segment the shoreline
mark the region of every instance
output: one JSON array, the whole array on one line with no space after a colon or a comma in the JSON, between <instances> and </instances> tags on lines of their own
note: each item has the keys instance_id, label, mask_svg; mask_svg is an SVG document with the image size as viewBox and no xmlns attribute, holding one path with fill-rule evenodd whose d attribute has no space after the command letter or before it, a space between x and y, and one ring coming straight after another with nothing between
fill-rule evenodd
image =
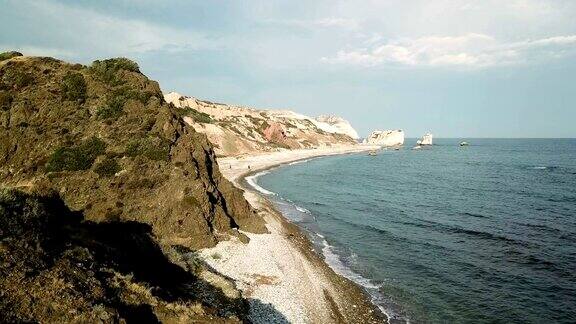
<instances>
[{"instance_id":1,"label":"shoreline","mask_svg":"<svg viewBox=\"0 0 576 324\"><path fill-rule=\"evenodd\" d=\"M252 319L255 323L279 322L284 323L336 322L343 323L380 323L387 322L387 316L371 301L371 297L360 285L336 273L319 253L303 229L286 219L265 196L248 184L246 177L286 164L318 157L365 152L378 147L362 145L265 153L244 157L232 157L218 158L218 163L222 174L245 192L244 196L259 215L263 217L270 234L255 234L243 232L251 239L247 245L234 239L218 243L216 247L200 251L207 263L223 274L233 279L250 303Z\"/></svg>"}]
</instances>

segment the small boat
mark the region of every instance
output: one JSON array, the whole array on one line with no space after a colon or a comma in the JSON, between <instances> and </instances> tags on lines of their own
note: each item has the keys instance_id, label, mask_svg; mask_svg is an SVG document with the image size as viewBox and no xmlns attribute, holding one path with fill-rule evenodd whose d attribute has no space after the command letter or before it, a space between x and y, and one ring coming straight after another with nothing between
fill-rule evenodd
<instances>
[{"instance_id":1,"label":"small boat","mask_svg":"<svg viewBox=\"0 0 576 324\"><path fill-rule=\"evenodd\" d=\"M469 143L465 141L463 141L459 143L459 146L469 146Z\"/></svg>"},{"instance_id":2,"label":"small boat","mask_svg":"<svg viewBox=\"0 0 576 324\"><path fill-rule=\"evenodd\" d=\"M416 146L411 149L413 150L417 150L422 148L422 146L420 145L416 145Z\"/></svg>"},{"instance_id":3,"label":"small boat","mask_svg":"<svg viewBox=\"0 0 576 324\"><path fill-rule=\"evenodd\" d=\"M372 150L370 151L369 151L368 155L371 156L376 156L377 154L376 150Z\"/></svg>"}]
</instances>

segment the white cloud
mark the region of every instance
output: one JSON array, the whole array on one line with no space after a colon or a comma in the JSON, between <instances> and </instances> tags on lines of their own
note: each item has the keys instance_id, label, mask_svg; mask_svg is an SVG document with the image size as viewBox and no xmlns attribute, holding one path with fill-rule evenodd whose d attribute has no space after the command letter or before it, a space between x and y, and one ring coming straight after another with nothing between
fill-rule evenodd
<instances>
[{"instance_id":1,"label":"white cloud","mask_svg":"<svg viewBox=\"0 0 576 324\"><path fill-rule=\"evenodd\" d=\"M36 27L39 32L49 36L43 41L51 46L44 46L37 44L23 44L17 47L28 54L41 55L71 56L75 53L89 53L93 55L129 55L156 50L175 51L182 49L195 49L216 46L215 42L208 39L202 34L194 31L178 29L137 19L129 19L106 15L93 10L49 1L25 1L19 3L43 26Z\"/></svg>"},{"instance_id":2,"label":"white cloud","mask_svg":"<svg viewBox=\"0 0 576 324\"><path fill-rule=\"evenodd\" d=\"M268 24L284 26L287 27L305 28L307 29L324 28L336 28L350 30L355 30L359 28L359 24L357 20L353 19L338 17L324 17L326 18L312 19L308 20L298 19L265 19L261 21Z\"/></svg>"},{"instance_id":3,"label":"white cloud","mask_svg":"<svg viewBox=\"0 0 576 324\"><path fill-rule=\"evenodd\" d=\"M412 39L408 38L395 39L384 43L380 42L375 43L374 37L368 40L369 46L356 49L338 51L335 57L323 57L322 61L335 64L343 64L367 66L389 65L438 67L443 66L455 66L476 68L534 62L539 62L572 54L576 54L576 35L562 36L508 43L502 42L488 35L475 33L460 36L431 36Z\"/></svg>"},{"instance_id":4,"label":"white cloud","mask_svg":"<svg viewBox=\"0 0 576 324\"><path fill-rule=\"evenodd\" d=\"M45 56L63 58L71 58L77 55L77 53L73 51L60 49L60 48L45 47L33 46L23 46L14 44L6 43L0 43L0 49L7 51L17 51L30 56Z\"/></svg>"},{"instance_id":5,"label":"white cloud","mask_svg":"<svg viewBox=\"0 0 576 324\"><path fill-rule=\"evenodd\" d=\"M357 21L353 19L342 18L334 17L328 17L330 18L325 18L314 21L313 24L316 25L326 27L337 27L347 29L354 30L359 28L359 25Z\"/></svg>"}]
</instances>

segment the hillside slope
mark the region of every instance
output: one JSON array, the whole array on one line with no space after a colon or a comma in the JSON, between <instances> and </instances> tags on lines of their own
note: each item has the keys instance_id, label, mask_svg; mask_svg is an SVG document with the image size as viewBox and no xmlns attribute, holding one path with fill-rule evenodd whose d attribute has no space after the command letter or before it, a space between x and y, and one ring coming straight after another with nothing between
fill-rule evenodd
<instances>
[{"instance_id":1,"label":"hillside slope","mask_svg":"<svg viewBox=\"0 0 576 324\"><path fill-rule=\"evenodd\" d=\"M70 211L56 193L28 194L13 190L0 189L0 302L0 321L4 323L71 323L122 323L195 322L234 322L247 321L248 307L247 301L239 297L239 292L224 291L201 278L199 267L185 253L179 259L169 260L151 234L150 226L136 222L111 222L99 223L84 221L81 213ZM193 272L184 270L192 267Z\"/></svg>"},{"instance_id":2,"label":"hillside slope","mask_svg":"<svg viewBox=\"0 0 576 324\"><path fill-rule=\"evenodd\" d=\"M165 95L165 99L179 109L184 116L184 120L198 131L206 134L219 156L235 156L259 152L267 152L288 149L313 148L344 145L355 145L358 135L348 122L341 118L330 116L322 116L315 119L287 110L260 110L242 106L222 104L201 100L172 92Z\"/></svg>"},{"instance_id":3,"label":"hillside slope","mask_svg":"<svg viewBox=\"0 0 576 324\"><path fill-rule=\"evenodd\" d=\"M0 182L5 186L46 186L56 189L71 209L83 211L87 219L96 221L119 220L136 220L152 225L154 233L164 241L194 248L213 246L218 240L218 233L234 234L233 228L262 232L263 224L251 211L240 190L232 186L219 172L212 147L204 135L196 132L180 118L177 111L165 103L157 83L149 80L128 62L110 60L95 63L90 67L69 64L49 58L17 57L0 63L0 97L2 109L0 113Z\"/></svg>"},{"instance_id":4,"label":"hillside slope","mask_svg":"<svg viewBox=\"0 0 576 324\"><path fill-rule=\"evenodd\" d=\"M79 322L116 322L120 319L150 320L155 319L176 322L219 320L240 321L245 314L246 303L238 297L222 296L223 290L213 288L196 274L184 270L193 250L213 246L219 241L235 236L244 241L249 239L237 230L259 233L266 232L263 220L257 216L243 197L243 192L235 187L220 174L212 146L206 138L184 122L177 109L166 103L157 83L146 78L135 63L125 59L98 60L90 66L66 63L52 58L25 57L12 53L0 58L0 304L1 319L12 321ZM228 287L229 294L234 295L233 284L213 273L207 276Z\"/></svg>"}]
</instances>

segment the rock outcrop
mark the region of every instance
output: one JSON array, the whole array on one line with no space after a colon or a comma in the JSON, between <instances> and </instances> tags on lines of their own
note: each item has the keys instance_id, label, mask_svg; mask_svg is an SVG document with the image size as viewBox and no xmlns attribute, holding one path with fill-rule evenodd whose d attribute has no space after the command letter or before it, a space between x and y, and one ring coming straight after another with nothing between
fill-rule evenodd
<instances>
[{"instance_id":1,"label":"rock outcrop","mask_svg":"<svg viewBox=\"0 0 576 324\"><path fill-rule=\"evenodd\" d=\"M127 60L115 60L97 61L90 67L68 64L51 58L16 57L0 62L0 183L4 186L42 186L54 188L72 210L81 211L89 221L137 221L150 224L154 233L162 242L196 248L212 246L227 235L238 235L236 229L260 232L265 231L262 220L253 214L241 191L223 178L218 169L213 148L204 135L197 132L185 123L175 108L165 102L158 84L141 75L136 64Z\"/></svg>"},{"instance_id":2,"label":"rock outcrop","mask_svg":"<svg viewBox=\"0 0 576 324\"><path fill-rule=\"evenodd\" d=\"M334 133L338 133L342 134L347 135L354 139L358 139L360 137L356 131L347 120L337 116L322 115L315 118L318 123L317 126L327 132Z\"/></svg>"},{"instance_id":3,"label":"rock outcrop","mask_svg":"<svg viewBox=\"0 0 576 324\"><path fill-rule=\"evenodd\" d=\"M124 222L112 221L99 223L83 220L82 212L72 212L55 192L28 194L15 190L0 189L0 319L5 323L181 323L237 322L247 321L249 303L236 291L225 291L208 283L202 276L201 266L194 253L182 247L163 249L155 240L150 226L139 222Z\"/></svg>"},{"instance_id":4,"label":"rock outcrop","mask_svg":"<svg viewBox=\"0 0 576 324\"><path fill-rule=\"evenodd\" d=\"M263 220L250 208L242 193L220 174L213 147L204 134L197 132L182 119L182 111L165 102L159 85L142 74L136 63L124 58L96 61L90 66L66 63L52 58L27 57L11 53L0 60L0 311L9 322L121 322L127 320L142 322L157 320L175 322L242 321L246 303L231 291L222 296L223 290L205 282L197 275L185 270L198 264L188 262L195 249L214 246L218 241L236 237L243 241L249 239L238 230L260 233L267 232Z\"/></svg>"},{"instance_id":5,"label":"rock outcrop","mask_svg":"<svg viewBox=\"0 0 576 324\"><path fill-rule=\"evenodd\" d=\"M417 141L417 144L420 145L433 145L433 135L430 133L428 133L424 135L423 134L422 138Z\"/></svg>"},{"instance_id":6,"label":"rock outcrop","mask_svg":"<svg viewBox=\"0 0 576 324\"><path fill-rule=\"evenodd\" d=\"M387 147L404 145L405 136L403 130L385 130L383 131L375 131L370 134L364 141L364 143L374 145L379 145Z\"/></svg>"},{"instance_id":7,"label":"rock outcrop","mask_svg":"<svg viewBox=\"0 0 576 324\"><path fill-rule=\"evenodd\" d=\"M185 116L184 120L197 131L206 134L209 140L215 147L216 153L220 156L234 156L256 152L319 147L356 144L357 134L347 121L337 117L321 117L319 120L287 110L261 110L240 106L209 102L171 92L165 95L165 100L175 106Z\"/></svg>"}]
</instances>

